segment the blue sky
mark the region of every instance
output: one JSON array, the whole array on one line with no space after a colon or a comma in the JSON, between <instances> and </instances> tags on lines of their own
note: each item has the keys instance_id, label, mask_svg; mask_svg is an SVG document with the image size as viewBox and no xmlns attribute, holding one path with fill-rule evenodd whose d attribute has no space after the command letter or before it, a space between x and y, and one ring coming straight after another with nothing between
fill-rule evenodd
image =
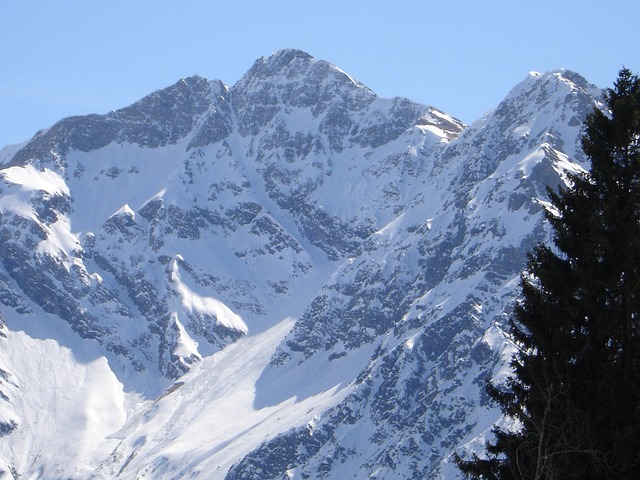
<instances>
[{"instance_id":1,"label":"blue sky","mask_svg":"<svg viewBox=\"0 0 640 480\"><path fill-rule=\"evenodd\" d=\"M534 2L484 0L435 1L427 0L362 1L248 0L241 2L219 2L211 0L19 0L0 3L0 146L20 142L65 116L107 112L127 105L151 92L193 74L224 81L228 85L235 83L256 59L282 48L298 48L335 64L382 96L403 96L434 106L470 124L499 102L528 72L567 68L577 71L599 87L610 86L622 65L640 73L640 44L637 24L640 17L640 3L636 0L579 1L539 0Z\"/></svg>"}]
</instances>

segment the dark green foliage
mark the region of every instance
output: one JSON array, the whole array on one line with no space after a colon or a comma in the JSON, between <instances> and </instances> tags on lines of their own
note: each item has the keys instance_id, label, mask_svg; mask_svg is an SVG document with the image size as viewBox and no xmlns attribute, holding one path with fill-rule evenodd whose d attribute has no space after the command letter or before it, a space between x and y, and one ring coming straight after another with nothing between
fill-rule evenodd
<instances>
[{"instance_id":1,"label":"dark green foliage","mask_svg":"<svg viewBox=\"0 0 640 480\"><path fill-rule=\"evenodd\" d=\"M502 479L640 479L640 261L640 79L624 68L605 97L607 112L596 111L586 120L582 146L591 163L591 172L572 176L573 187L549 194L553 208L546 214L554 232L555 249L542 245L531 253L528 270L521 280L522 298L516 309L511 328L511 335L518 349L512 360L513 373L503 391L490 384L487 391L500 406L504 415L516 423L514 430L494 427L495 440L487 445L486 458L475 457L468 461L457 458L458 466L469 478Z\"/></svg>"}]
</instances>

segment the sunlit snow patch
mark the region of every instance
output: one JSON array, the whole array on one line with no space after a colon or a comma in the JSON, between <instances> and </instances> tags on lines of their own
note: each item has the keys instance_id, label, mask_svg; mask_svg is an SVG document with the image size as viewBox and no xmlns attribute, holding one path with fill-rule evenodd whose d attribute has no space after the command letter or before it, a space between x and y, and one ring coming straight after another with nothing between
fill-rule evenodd
<instances>
[{"instance_id":1,"label":"sunlit snow patch","mask_svg":"<svg viewBox=\"0 0 640 480\"><path fill-rule=\"evenodd\" d=\"M60 194L69 195L69 190L63 178L56 173L46 168L41 172L31 165L27 165L23 167L14 166L3 170L2 174L6 180L12 183L23 186L27 190L38 190L45 191L51 194Z\"/></svg>"},{"instance_id":2,"label":"sunlit snow patch","mask_svg":"<svg viewBox=\"0 0 640 480\"><path fill-rule=\"evenodd\" d=\"M222 302L214 298L199 295L191 290L186 284L181 281L177 260L174 260L171 274L175 287L181 298L182 304L186 310L190 313L196 312L213 316L216 318L218 324L243 333L247 333L248 327L241 317L233 312ZM178 259L183 259L179 255Z\"/></svg>"}]
</instances>

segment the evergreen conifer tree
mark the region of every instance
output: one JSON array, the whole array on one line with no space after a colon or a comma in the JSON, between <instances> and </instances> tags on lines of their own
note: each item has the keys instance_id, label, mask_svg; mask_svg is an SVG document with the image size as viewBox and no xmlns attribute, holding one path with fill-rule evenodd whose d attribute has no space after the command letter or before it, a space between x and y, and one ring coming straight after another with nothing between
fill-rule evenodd
<instances>
[{"instance_id":1,"label":"evergreen conifer tree","mask_svg":"<svg viewBox=\"0 0 640 480\"><path fill-rule=\"evenodd\" d=\"M518 349L512 359L513 374L509 377L505 390L489 384L488 392L512 423L512 429L494 427L495 440L486 446L486 456L465 461L457 457L458 466L467 477L486 479L640 479L640 79L626 69L622 69L614 85L605 95L605 111L595 110L585 121L582 148L591 162L590 172L571 176L571 187L549 193L552 207L546 213L553 230L555 248L540 245L530 255L528 269L521 281L522 296L512 317L511 334Z\"/></svg>"}]
</instances>

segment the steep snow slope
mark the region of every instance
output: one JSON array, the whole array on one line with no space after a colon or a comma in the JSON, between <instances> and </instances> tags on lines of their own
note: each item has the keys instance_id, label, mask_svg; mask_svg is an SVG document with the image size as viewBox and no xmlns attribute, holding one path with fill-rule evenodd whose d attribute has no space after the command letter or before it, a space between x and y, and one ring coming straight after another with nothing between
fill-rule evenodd
<instances>
[{"instance_id":1,"label":"steep snow slope","mask_svg":"<svg viewBox=\"0 0 640 480\"><path fill-rule=\"evenodd\" d=\"M597 102L599 91L573 72L530 74L496 109L468 128L441 111L400 98L384 100L334 66L293 49L259 60L234 87L192 76L110 115L66 118L23 145L2 150L0 294L5 321L0 331L0 430L4 471L27 478L88 478L93 469L97 478L455 478L447 458L453 450L478 439L499 415L488 404L481 385L486 377L501 374L510 347L502 331L527 251L548 234L541 215L546 186L558 186L566 171L584 167L578 141L581 122ZM49 446L65 437L61 450Z\"/></svg>"},{"instance_id":2,"label":"steep snow slope","mask_svg":"<svg viewBox=\"0 0 640 480\"><path fill-rule=\"evenodd\" d=\"M80 340L63 321L47 314L30 318L28 322L13 312L8 312L0 351L0 434L5 437L0 444L0 471L28 478L89 478L98 463L118 444L108 435L121 428L130 412L122 385L115 376L101 351L94 346Z\"/></svg>"}]
</instances>

